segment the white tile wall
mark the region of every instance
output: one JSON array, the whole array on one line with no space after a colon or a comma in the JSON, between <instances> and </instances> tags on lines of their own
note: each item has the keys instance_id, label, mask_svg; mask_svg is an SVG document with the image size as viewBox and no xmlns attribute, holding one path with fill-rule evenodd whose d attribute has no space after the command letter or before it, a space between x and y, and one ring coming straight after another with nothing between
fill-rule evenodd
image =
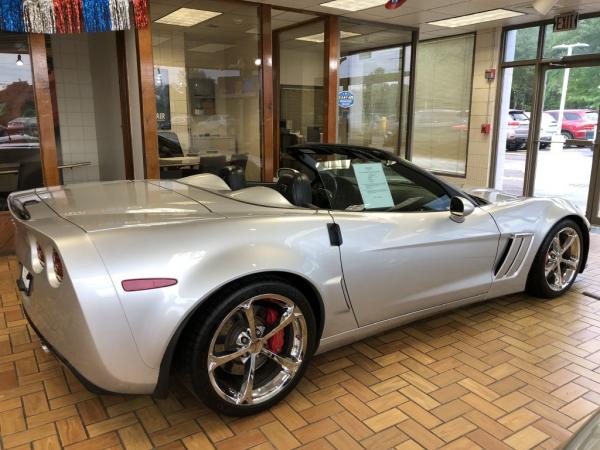
<instances>
[{"instance_id":1,"label":"white tile wall","mask_svg":"<svg viewBox=\"0 0 600 450\"><path fill-rule=\"evenodd\" d=\"M63 170L63 183L69 183L91 181L98 181L100 177L98 158L98 150L89 49L87 34L78 35L53 35L51 41L56 83L57 102L58 106L60 130L60 155L59 164L68 164L84 162L90 162L91 166Z\"/></svg>"}]
</instances>

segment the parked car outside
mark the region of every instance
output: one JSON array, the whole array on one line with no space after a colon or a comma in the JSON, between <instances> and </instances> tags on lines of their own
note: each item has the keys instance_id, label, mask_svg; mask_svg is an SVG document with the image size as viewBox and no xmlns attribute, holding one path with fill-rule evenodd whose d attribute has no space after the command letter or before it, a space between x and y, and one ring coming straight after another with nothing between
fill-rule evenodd
<instances>
[{"instance_id":1,"label":"parked car outside","mask_svg":"<svg viewBox=\"0 0 600 450\"><path fill-rule=\"evenodd\" d=\"M595 138L598 121L598 112L593 110L585 109L574 109L572 110L565 110L561 133L566 139L587 140L594 140ZM551 115L557 121L559 117L559 110L551 110L546 112Z\"/></svg>"},{"instance_id":2,"label":"parked car outside","mask_svg":"<svg viewBox=\"0 0 600 450\"><path fill-rule=\"evenodd\" d=\"M522 110L510 110L509 115L507 141L507 151L515 151L526 147L529 134L530 113ZM558 124L551 114L543 113L541 122L540 141L539 149L543 150L548 148L552 140L552 136L558 133Z\"/></svg>"},{"instance_id":3,"label":"parked car outside","mask_svg":"<svg viewBox=\"0 0 600 450\"><path fill-rule=\"evenodd\" d=\"M36 136L38 133L37 117L20 117L12 120L8 122L7 127L7 135L31 135Z\"/></svg>"},{"instance_id":4,"label":"parked car outside","mask_svg":"<svg viewBox=\"0 0 600 450\"><path fill-rule=\"evenodd\" d=\"M529 131L529 124L530 120L528 115L523 110L509 110L508 125L506 148L509 151L516 151L525 147L527 143Z\"/></svg>"},{"instance_id":5,"label":"parked car outside","mask_svg":"<svg viewBox=\"0 0 600 450\"><path fill-rule=\"evenodd\" d=\"M559 133L558 126L558 122L554 118L554 117L546 112L542 114L541 124L540 143L540 149L547 149L551 143L553 136Z\"/></svg>"}]
</instances>

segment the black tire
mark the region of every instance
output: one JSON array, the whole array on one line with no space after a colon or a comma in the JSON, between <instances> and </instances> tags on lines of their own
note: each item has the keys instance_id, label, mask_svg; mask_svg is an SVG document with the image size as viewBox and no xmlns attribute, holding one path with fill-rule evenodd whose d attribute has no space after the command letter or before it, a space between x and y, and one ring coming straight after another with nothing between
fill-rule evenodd
<instances>
[{"instance_id":1,"label":"black tire","mask_svg":"<svg viewBox=\"0 0 600 450\"><path fill-rule=\"evenodd\" d=\"M562 132L561 130L561 135L567 140L573 140L574 138L573 134L571 132L564 130ZM569 148L570 146L565 143L564 148Z\"/></svg>"},{"instance_id":2,"label":"black tire","mask_svg":"<svg viewBox=\"0 0 600 450\"><path fill-rule=\"evenodd\" d=\"M232 416L243 416L255 414L271 407L284 398L296 385L303 375L316 348L317 328L315 315L309 302L301 291L281 280L273 279L258 280L230 291L202 311L199 320L189 326L185 335L184 365L187 381L195 395L208 406L220 413ZM295 307L299 308L305 320L307 333L306 346L302 363L289 381L277 394L263 402L251 404L237 405L221 397L211 382L208 366L209 351L213 337L218 331L221 324L232 312L249 299L266 294L282 296L292 301ZM294 337L289 325L286 330L285 346ZM272 370L266 364L277 364L273 361L268 360L261 368ZM235 375L225 374L226 377L235 377Z\"/></svg>"},{"instance_id":3,"label":"black tire","mask_svg":"<svg viewBox=\"0 0 600 450\"><path fill-rule=\"evenodd\" d=\"M570 219L565 219L556 224L549 232L540 247L533 262L529 275L526 288L526 292L531 295L539 298L550 299L562 296L571 288L581 270L583 246L583 236L580 226L574 221ZM573 278L562 290L556 290L551 288L545 274L546 262L546 256L550 250L553 240L559 231L570 226L579 235L580 248L580 252L578 265Z\"/></svg>"}]
</instances>

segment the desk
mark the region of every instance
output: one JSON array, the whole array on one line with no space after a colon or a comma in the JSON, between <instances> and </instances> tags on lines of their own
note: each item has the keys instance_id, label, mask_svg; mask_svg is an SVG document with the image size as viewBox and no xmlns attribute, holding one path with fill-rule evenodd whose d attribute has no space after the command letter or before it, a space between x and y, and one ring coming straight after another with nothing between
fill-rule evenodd
<instances>
[{"instance_id":1,"label":"desk","mask_svg":"<svg viewBox=\"0 0 600 450\"><path fill-rule=\"evenodd\" d=\"M166 167L164 168L171 167L177 167L194 166L200 164L200 156L186 156L182 157L159 158L159 164L161 168Z\"/></svg>"},{"instance_id":2,"label":"desk","mask_svg":"<svg viewBox=\"0 0 600 450\"><path fill-rule=\"evenodd\" d=\"M5 164L0 164L0 175L18 175L19 171L19 167L18 163L17 165L10 163L3 163Z\"/></svg>"}]
</instances>

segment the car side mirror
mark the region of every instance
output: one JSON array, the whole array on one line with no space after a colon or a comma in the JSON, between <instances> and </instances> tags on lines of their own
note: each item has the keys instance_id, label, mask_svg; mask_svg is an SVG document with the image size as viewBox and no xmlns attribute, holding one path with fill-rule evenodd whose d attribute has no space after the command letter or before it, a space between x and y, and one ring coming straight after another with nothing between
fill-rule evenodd
<instances>
[{"instance_id":1,"label":"car side mirror","mask_svg":"<svg viewBox=\"0 0 600 450\"><path fill-rule=\"evenodd\" d=\"M450 210L450 219L458 223L463 223L466 217L472 214L475 210L475 206L467 199L462 197L456 196L451 199Z\"/></svg>"}]
</instances>

